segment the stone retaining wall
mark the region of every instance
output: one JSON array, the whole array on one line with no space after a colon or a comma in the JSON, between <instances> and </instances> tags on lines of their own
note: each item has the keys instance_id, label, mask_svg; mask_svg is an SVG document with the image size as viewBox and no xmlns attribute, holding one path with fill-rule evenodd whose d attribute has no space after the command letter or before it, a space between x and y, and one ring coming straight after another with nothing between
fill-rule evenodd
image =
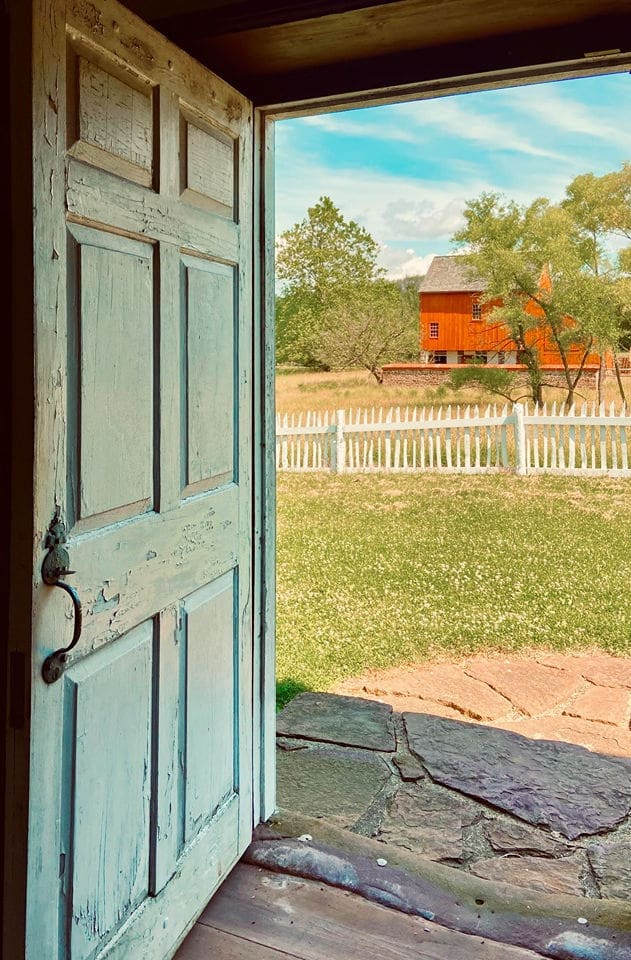
<instances>
[{"instance_id":1,"label":"stone retaining wall","mask_svg":"<svg viewBox=\"0 0 631 960\"><path fill-rule=\"evenodd\" d=\"M449 364L388 364L383 367L383 383L388 384L435 387L447 384L454 370L461 369L463 365ZM566 389L566 383L563 370L557 367L542 367L545 384L562 389ZM528 385L528 378L523 365L490 365L485 365L485 369L497 369L515 373L519 384ZM584 370L580 382L580 386L594 388L597 382L598 368L591 366ZM613 370L605 370L605 376L610 378L613 374Z\"/></svg>"}]
</instances>

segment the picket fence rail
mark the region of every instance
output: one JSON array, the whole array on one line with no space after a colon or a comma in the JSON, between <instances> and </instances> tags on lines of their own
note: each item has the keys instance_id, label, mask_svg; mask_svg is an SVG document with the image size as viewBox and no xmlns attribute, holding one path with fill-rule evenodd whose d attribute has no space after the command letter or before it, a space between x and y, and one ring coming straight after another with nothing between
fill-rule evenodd
<instances>
[{"instance_id":1,"label":"picket fence rail","mask_svg":"<svg viewBox=\"0 0 631 960\"><path fill-rule=\"evenodd\" d=\"M278 470L300 472L327 471L337 473L364 472L414 472L425 471L467 473L513 472L522 475L542 473L585 475L631 476L631 409L594 404L568 407L555 404L488 406L482 413L479 407L413 408L369 409L276 416L276 461Z\"/></svg>"}]
</instances>

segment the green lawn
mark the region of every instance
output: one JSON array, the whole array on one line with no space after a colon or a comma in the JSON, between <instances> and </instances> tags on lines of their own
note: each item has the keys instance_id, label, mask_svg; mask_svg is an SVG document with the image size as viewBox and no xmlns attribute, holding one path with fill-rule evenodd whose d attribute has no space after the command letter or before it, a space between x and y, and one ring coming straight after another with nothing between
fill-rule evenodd
<instances>
[{"instance_id":1,"label":"green lawn","mask_svg":"<svg viewBox=\"0 0 631 960\"><path fill-rule=\"evenodd\" d=\"M508 651L537 646L569 651L597 647L622 655L631 655L631 481L498 475L482 477L421 475L369 476L291 475L278 476L278 590L277 673L281 703L302 689L326 689L339 680L372 668L430 659L445 659L482 651Z\"/></svg>"}]
</instances>

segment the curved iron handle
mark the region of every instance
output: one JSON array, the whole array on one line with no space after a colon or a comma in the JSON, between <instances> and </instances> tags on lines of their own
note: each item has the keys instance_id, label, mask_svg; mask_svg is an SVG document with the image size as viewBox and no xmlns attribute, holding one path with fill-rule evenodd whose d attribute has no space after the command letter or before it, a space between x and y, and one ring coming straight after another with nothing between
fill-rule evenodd
<instances>
[{"instance_id":1,"label":"curved iron handle","mask_svg":"<svg viewBox=\"0 0 631 960\"><path fill-rule=\"evenodd\" d=\"M75 571L68 569L69 561L69 556L64 544L66 540L65 533L65 527L57 511L49 529L46 540L46 545L49 549L42 566L42 579L47 585L61 588L69 595L73 603L74 623L73 636L71 642L67 647L61 648L48 656L42 666L42 677L47 684L51 684L57 681L62 675L65 668L67 655L78 643L82 629L82 607L80 599L74 587L60 579Z\"/></svg>"},{"instance_id":2,"label":"curved iron handle","mask_svg":"<svg viewBox=\"0 0 631 960\"><path fill-rule=\"evenodd\" d=\"M63 589L72 599L74 614L74 630L71 642L67 647L59 649L47 657L42 666L42 675L45 682L51 684L57 681L64 672L67 654L75 647L79 640L82 629L82 607L80 599L74 587L61 579L50 585Z\"/></svg>"}]
</instances>

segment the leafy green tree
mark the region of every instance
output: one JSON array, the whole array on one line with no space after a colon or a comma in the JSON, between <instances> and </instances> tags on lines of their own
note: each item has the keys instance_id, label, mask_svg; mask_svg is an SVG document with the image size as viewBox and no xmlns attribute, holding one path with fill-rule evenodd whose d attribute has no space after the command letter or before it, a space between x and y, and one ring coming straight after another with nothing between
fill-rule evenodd
<instances>
[{"instance_id":1,"label":"leafy green tree","mask_svg":"<svg viewBox=\"0 0 631 960\"><path fill-rule=\"evenodd\" d=\"M325 313L334 309L341 303L362 299L364 289L384 274L377 265L379 245L368 232L354 221L346 219L329 197L321 197L315 205L309 208L306 217L279 237L276 254L276 272L283 289L277 300L277 354L279 361L318 365L322 363L318 358L320 333Z\"/></svg>"},{"instance_id":2,"label":"leafy green tree","mask_svg":"<svg viewBox=\"0 0 631 960\"><path fill-rule=\"evenodd\" d=\"M471 363L452 370L449 380L449 384L454 390L473 385L481 386L490 393L497 395L513 403L518 402L529 397L531 393L524 393L518 376L513 371L500 369L496 367L488 367L481 363Z\"/></svg>"},{"instance_id":3,"label":"leafy green tree","mask_svg":"<svg viewBox=\"0 0 631 960\"><path fill-rule=\"evenodd\" d=\"M362 286L358 293L347 300L337 300L323 313L315 355L320 364L330 369L341 369L357 366L367 369L379 383L383 383L383 365L389 361L418 359L418 292L413 300L397 283L381 279Z\"/></svg>"},{"instance_id":4,"label":"leafy green tree","mask_svg":"<svg viewBox=\"0 0 631 960\"><path fill-rule=\"evenodd\" d=\"M467 258L473 270L488 281L485 302L502 301L491 310L490 321L506 327L510 339L516 343L520 360L527 366L533 400L540 401L544 384L538 347L545 335L552 341L560 356L566 384L568 403L572 403L589 353L617 347L620 339L625 306L619 259L616 263L608 253L601 221L604 216L612 217L613 200L589 201L588 180L570 184L565 202L556 206L543 197L526 206L522 206L497 194L485 193L465 205L465 226L454 235L454 240L468 251Z\"/></svg>"},{"instance_id":5,"label":"leafy green tree","mask_svg":"<svg viewBox=\"0 0 631 960\"><path fill-rule=\"evenodd\" d=\"M596 287L604 286L606 293L595 288L593 297L587 296L584 301L587 307L597 305L600 313L595 326L600 352L608 349L614 351L614 363L620 392L624 400L624 390L615 353L616 349L631 349L631 247L620 249L615 257L611 254L612 240L631 239L631 163L626 162L621 168L598 177L591 173L578 176L569 185L562 205L571 215L583 239L587 274L597 279Z\"/></svg>"}]
</instances>

